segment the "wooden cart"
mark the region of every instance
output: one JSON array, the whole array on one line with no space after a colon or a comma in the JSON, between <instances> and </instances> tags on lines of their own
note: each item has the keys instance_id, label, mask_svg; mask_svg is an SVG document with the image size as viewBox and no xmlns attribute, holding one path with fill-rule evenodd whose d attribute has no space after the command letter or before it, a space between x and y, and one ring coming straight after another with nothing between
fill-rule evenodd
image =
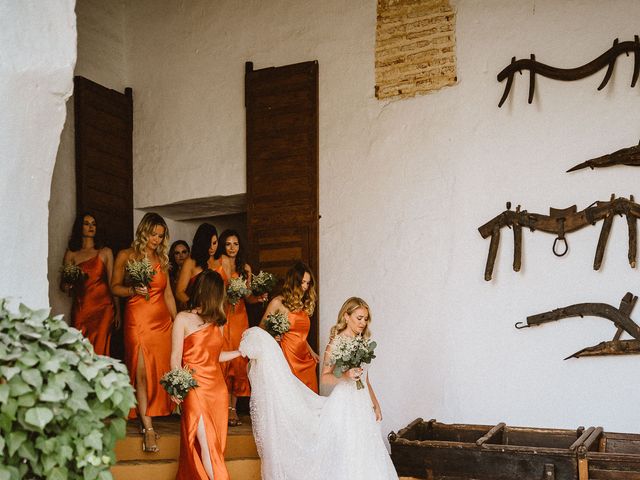
<instances>
[{"instance_id":1,"label":"wooden cart","mask_svg":"<svg viewBox=\"0 0 640 480\"><path fill-rule=\"evenodd\" d=\"M601 427L578 428L574 430L513 427L501 423L495 426L487 425L445 424L432 420L426 422L419 418L397 433L389 433L392 459L399 475L434 480L640 480L640 435L630 434L606 433Z\"/></svg>"}]
</instances>

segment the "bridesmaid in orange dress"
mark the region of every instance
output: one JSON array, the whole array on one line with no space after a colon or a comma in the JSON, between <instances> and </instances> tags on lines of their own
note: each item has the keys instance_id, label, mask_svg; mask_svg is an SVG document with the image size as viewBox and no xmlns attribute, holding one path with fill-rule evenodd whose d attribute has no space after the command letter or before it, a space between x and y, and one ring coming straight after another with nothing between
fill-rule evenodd
<instances>
[{"instance_id":1,"label":"bridesmaid in orange dress","mask_svg":"<svg viewBox=\"0 0 640 480\"><path fill-rule=\"evenodd\" d=\"M112 283L112 291L115 295L128 298L124 324L125 362L128 368L132 384L136 391L137 411L132 410L130 417L135 418L136 412L142 424L143 442L143 451L158 452L157 436L153 428L152 417L170 415L173 408L171 400L159 383L160 377L170 369L171 340L172 322L176 314L175 302L168 280L168 245L169 233L164 219L156 213L146 213L137 228L136 237L131 248L119 252L116 259ZM128 286L125 281L125 271L127 262L141 259L148 258L156 272L148 287Z\"/></svg>"},{"instance_id":2,"label":"bridesmaid in orange dress","mask_svg":"<svg viewBox=\"0 0 640 480\"><path fill-rule=\"evenodd\" d=\"M179 312L173 325L171 363L171 369L187 367L193 370L198 386L189 391L183 402L181 421L181 434L180 453L177 480L192 480L197 479L208 480L228 480L229 476L224 461L224 452L226 444L229 398L220 363L232 360L241 356L238 351L222 351L224 344L223 328L226 322L224 307L225 288L223 280L217 272L207 270L198 276L192 295L192 304L196 306L192 310ZM177 403L182 403L178 398L172 398Z\"/></svg>"},{"instance_id":3,"label":"bridesmaid in orange dress","mask_svg":"<svg viewBox=\"0 0 640 480\"><path fill-rule=\"evenodd\" d=\"M302 262L298 262L287 272L284 283L282 293L272 299L267 308L261 322L261 327L264 328L264 323L268 315L279 311L286 312L291 327L288 332L276 338L280 343L284 356L288 363L293 374L313 391L318 394L318 382L316 367L319 361L319 356L308 343L307 338L310 327L310 318L313 314L316 303L315 280L309 267Z\"/></svg>"},{"instance_id":4,"label":"bridesmaid in orange dress","mask_svg":"<svg viewBox=\"0 0 640 480\"><path fill-rule=\"evenodd\" d=\"M186 259L181 269L176 288L176 300L187 308L189 304L190 293L196 278L201 272L207 269L215 269L217 262L213 259L218 246L218 236L216 227L208 223L203 223L198 228L193 238L192 248L190 258Z\"/></svg>"},{"instance_id":5,"label":"bridesmaid in orange dress","mask_svg":"<svg viewBox=\"0 0 640 480\"><path fill-rule=\"evenodd\" d=\"M251 269L244 259L244 249L238 233L233 230L224 230L220 236L218 247L215 257L220 264L214 269L222 276L226 288L231 278L236 278L243 275L249 287L251 280ZM225 377L230 396L229 415L229 426L242 425L236 412L237 397L250 396L250 387L247 372L248 362L246 358L236 358L225 369ZM232 306L228 302L226 307L227 329L225 333L226 349L231 350L238 349L242 335L249 326L248 317L245 302L254 303L266 300L267 294L257 297L250 295L244 299L240 299L237 304Z\"/></svg>"},{"instance_id":6,"label":"bridesmaid in orange dress","mask_svg":"<svg viewBox=\"0 0 640 480\"><path fill-rule=\"evenodd\" d=\"M183 240L176 240L171 245L169 252L169 279L173 294L175 299L176 296L176 289L180 271L184 263L190 255L190 248L188 243ZM180 311L177 299L176 298L176 303Z\"/></svg>"},{"instance_id":7,"label":"bridesmaid in orange dress","mask_svg":"<svg viewBox=\"0 0 640 480\"><path fill-rule=\"evenodd\" d=\"M85 273L86 277L82 285L78 287L61 281L61 289L68 293L73 293L72 325L79 330L92 344L96 354L109 356L110 352L110 344L112 328L119 326L119 312L109 289L113 268L113 255L111 249L102 246L101 240L97 233L97 223L94 214L86 212L76 217L64 259L64 264L75 264Z\"/></svg>"}]
</instances>

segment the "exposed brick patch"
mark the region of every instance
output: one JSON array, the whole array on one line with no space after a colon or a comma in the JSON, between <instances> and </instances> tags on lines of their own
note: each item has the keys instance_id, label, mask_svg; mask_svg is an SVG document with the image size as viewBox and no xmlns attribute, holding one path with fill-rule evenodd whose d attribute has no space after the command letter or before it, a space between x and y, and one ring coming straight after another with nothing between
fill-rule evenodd
<instances>
[{"instance_id":1,"label":"exposed brick patch","mask_svg":"<svg viewBox=\"0 0 640 480\"><path fill-rule=\"evenodd\" d=\"M447 0L378 0L377 11L376 45L375 58L376 82L375 90L377 99L413 97L417 94L424 94L456 83L455 28L455 13Z\"/></svg>"}]
</instances>

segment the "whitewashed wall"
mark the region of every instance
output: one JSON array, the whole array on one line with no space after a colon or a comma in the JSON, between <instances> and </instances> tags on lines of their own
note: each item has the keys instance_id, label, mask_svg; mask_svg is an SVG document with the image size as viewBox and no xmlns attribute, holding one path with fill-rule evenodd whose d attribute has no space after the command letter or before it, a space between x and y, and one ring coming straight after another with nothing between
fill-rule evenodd
<instances>
[{"instance_id":1,"label":"whitewashed wall","mask_svg":"<svg viewBox=\"0 0 640 480\"><path fill-rule=\"evenodd\" d=\"M124 2L120 0L106 2L98 0L79 0L76 5L78 40L77 50L78 54L74 75L80 75L110 88L123 92L126 85L125 78L126 64L124 42ZM51 186L51 197L49 203L49 240L48 251L49 301L53 314L63 313L68 319L71 309L71 300L59 290L59 269L64 255L76 212L76 203L74 127L73 97L67 103L67 117L60 141Z\"/></svg>"},{"instance_id":2,"label":"whitewashed wall","mask_svg":"<svg viewBox=\"0 0 640 480\"><path fill-rule=\"evenodd\" d=\"M504 236L492 283L482 279L488 244L475 229L504 209L507 199L535 213L576 204L582 208L613 193L640 196L637 170L624 168L563 174L572 164L638 142L640 90L630 88L633 58L620 58L610 85L601 93L595 90L605 72L580 82L564 83L537 77L535 103L526 105L527 78L518 76L510 99L501 110L496 107L503 88L495 76L515 56L526 57L533 52L541 62L563 67L579 66L602 54L616 37L628 41L639 32L640 3L631 1L570 0L501 1L458 0L457 21L458 85L427 96L395 102L379 102L374 97L375 1L199 1L185 2L128 1L126 30L131 83L135 90L135 205L151 205L215 194L236 194L245 190L243 78L245 60L260 68L317 59L320 66L321 329L323 341L344 298L357 294L371 302L374 333L381 343L372 378L386 414L382 430L398 429L418 416L456 422L479 422L562 427L602 425L611 430L640 431L636 357L561 360L581 347L611 338L615 329L606 320L575 319L519 332L512 327L528 315L576 302L599 301L616 304L627 290L640 293L636 273L626 262L626 224L617 218L601 272L591 270L599 228L589 228L569 236L570 254L561 260L552 256L550 235L524 232L523 272L511 272L511 236Z\"/></svg>"},{"instance_id":3,"label":"whitewashed wall","mask_svg":"<svg viewBox=\"0 0 640 480\"><path fill-rule=\"evenodd\" d=\"M26 0L0 3L0 151L0 221L4 227L0 231L0 244L4 253L0 261L0 297L11 297L34 308L42 308L48 306L47 289L47 227L49 191L58 145L66 114L65 103L72 91L72 77L76 56L76 29L73 0L51 0L47 2Z\"/></svg>"}]
</instances>

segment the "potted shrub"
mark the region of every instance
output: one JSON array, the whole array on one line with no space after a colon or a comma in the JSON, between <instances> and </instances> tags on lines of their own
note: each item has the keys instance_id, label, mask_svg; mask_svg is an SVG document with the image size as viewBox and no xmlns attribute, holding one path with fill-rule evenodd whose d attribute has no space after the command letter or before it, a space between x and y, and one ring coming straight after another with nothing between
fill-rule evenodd
<instances>
[{"instance_id":1,"label":"potted shrub","mask_svg":"<svg viewBox=\"0 0 640 480\"><path fill-rule=\"evenodd\" d=\"M34 311L21 304L17 313L9 311L6 300L0 298L0 480L39 479L55 480L76 479L111 479L110 467L115 461L113 449L116 440L126 434L126 418L135 400L126 367L119 361L95 354L91 345L77 330L68 326L60 316L51 317L47 309Z\"/></svg>"}]
</instances>

